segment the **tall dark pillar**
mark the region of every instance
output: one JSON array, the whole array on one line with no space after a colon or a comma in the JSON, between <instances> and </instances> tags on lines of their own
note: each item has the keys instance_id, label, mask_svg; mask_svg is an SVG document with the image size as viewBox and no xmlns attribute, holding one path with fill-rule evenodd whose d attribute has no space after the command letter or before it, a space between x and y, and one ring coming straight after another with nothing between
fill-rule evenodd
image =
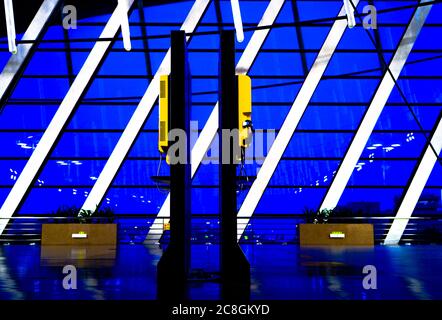
<instances>
[{"instance_id":1,"label":"tall dark pillar","mask_svg":"<svg viewBox=\"0 0 442 320\"><path fill-rule=\"evenodd\" d=\"M191 83L187 55L187 51L185 35L184 31L174 31L171 35L171 71L169 79L169 112L170 122L169 133L177 129L185 133L185 137L181 133L180 141L169 134L169 150L168 155L171 162L170 167L170 243L160 260L157 269L158 298L168 300L184 300L187 296L187 282L190 270L191 208L190 204L191 199L190 132ZM174 145L180 144L181 148L176 148ZM175 163L178 159L182 159Z\"/></svg>"},{"instance_id":2,"label":"tall dark pillar","mask_svg":"<svg viewBox=\"0 0 442 320\"><path fill-rule=\"evenodd\" d=\"M237 241L237 194L236 173L240 150L238 146L238 139L231 137L226 139L227 135L226 128L229 132L238 128L238 83L235 71L235 39L233 31L221 31L219 83L219 144L220 148L219 153L220 164L219 177L219 201L220 223L220 255L222 290L222 300L248 300L250 293L250 266Z\"/></svg>"}]
</instances>

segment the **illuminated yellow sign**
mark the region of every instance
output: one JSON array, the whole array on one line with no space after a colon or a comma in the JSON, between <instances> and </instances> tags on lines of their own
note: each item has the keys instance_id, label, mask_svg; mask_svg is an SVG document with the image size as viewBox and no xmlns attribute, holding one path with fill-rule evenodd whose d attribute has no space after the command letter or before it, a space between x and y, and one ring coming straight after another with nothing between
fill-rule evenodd
<instances>
[{"instance_id":1,"label":"illuminated yellow sign","mask_svg":"<svg viewBox=\"0 0 442 320\"><path fill-rule=\"evenodd\" d=\"M239 136L239 143L241 147L248 147L250 143L250 137L252 133L251 123L252 107L252 96L251 79L246 75L238 75L238 105L239 113L238 117L239 123L238 122Z\"/></svg>"},{"instance_id":2,"label":"illuminated yellow sign","mask_svg":"<svg viewBox=\"0 0 442 320\"><path fill-rule=\"evenodd\" d=\"M161 153L166 153L168 146L168 134L169 106L169 76L163 74L160 78L160 84L159 107L159 121L158 148Z\"/></svg>"}]
</instances>

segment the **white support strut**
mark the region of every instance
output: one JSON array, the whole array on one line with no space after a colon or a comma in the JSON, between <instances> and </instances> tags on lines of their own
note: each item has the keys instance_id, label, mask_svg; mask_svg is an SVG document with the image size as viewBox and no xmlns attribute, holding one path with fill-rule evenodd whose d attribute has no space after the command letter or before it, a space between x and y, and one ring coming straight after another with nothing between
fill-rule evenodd
<instances>
[{"instance_id":1,"label":"white support strut","mask_svg":"<svg viewBox=\"0 0 442 320\"><path fill-rule=\"evenodd\" d=\"M239 241L251 218L264 192L296 129L333 55L343 35L347 28L347 20L338 19L334 23L318 55L299 92L286 118L259 171L256 179L252 185L238 213L238 241ZM339 13L340 17L345 16L346 12L343 6ZM358 0L352 1L356 7L359 4Z\"/></svg>"}]
</instances>

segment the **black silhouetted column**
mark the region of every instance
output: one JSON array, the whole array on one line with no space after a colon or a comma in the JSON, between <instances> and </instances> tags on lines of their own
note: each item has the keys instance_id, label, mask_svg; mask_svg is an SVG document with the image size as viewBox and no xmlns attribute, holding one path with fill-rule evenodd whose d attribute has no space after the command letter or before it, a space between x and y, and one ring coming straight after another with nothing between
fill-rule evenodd
<instances>
[{"instance_id":1,"label":"black silhouetted column","mask_svg":"<svg viewBox=\"0 0 442 320\"><path fill-rule=\"evenodd\" d=\"M187 56L186 37L184 31L174 31L171 35L171 71L169 79L169 102L170 132L177 129L186 134L179 137L185 141L172 140L169 134L169 158L171 162L170 167L170 243L160 260L157 268L158 298L166 300L182 300L187 298L187 282L190 270L191 253L190 249L191 229L191 176L190 153L190 129L191 82ZM178 143L185 148L173 148L173 143Z\"/></svg>"}]
</instances>

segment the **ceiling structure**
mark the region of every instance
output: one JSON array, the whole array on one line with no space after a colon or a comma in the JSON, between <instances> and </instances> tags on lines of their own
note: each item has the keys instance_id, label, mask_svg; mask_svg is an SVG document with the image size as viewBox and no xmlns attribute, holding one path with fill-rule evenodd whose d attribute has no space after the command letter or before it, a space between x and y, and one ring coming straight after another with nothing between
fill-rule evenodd
<instances>
[{"instance_id":1,"label":"ceiling structure","mask_svg":"<svg viewBox=\"0 0 442 320\"><path fill-rule=\"evenodd\" d=\"M72 5L77 9L78 17L80 20L101 15L111 14L119 2L116 0L95 0L91 1L85 0L63 0L61 5L66 6ZM43 0L35 0L31 1L25 0L14 0L13 3L15 11L15 20L17 33L24 33L43 2ZM155 6L167 3L171 3L183 1L184 0L150 0L142 2L144 7ZM60 23L60 18L62 16L62 7L60 7L55 14L60 17L51 21L52 26ZM6 27L4 23L0 23L0 36L6 36ZM5 21L5 13L2 6L0 13L0 21Z\"/></svg>"}]
</instances>

